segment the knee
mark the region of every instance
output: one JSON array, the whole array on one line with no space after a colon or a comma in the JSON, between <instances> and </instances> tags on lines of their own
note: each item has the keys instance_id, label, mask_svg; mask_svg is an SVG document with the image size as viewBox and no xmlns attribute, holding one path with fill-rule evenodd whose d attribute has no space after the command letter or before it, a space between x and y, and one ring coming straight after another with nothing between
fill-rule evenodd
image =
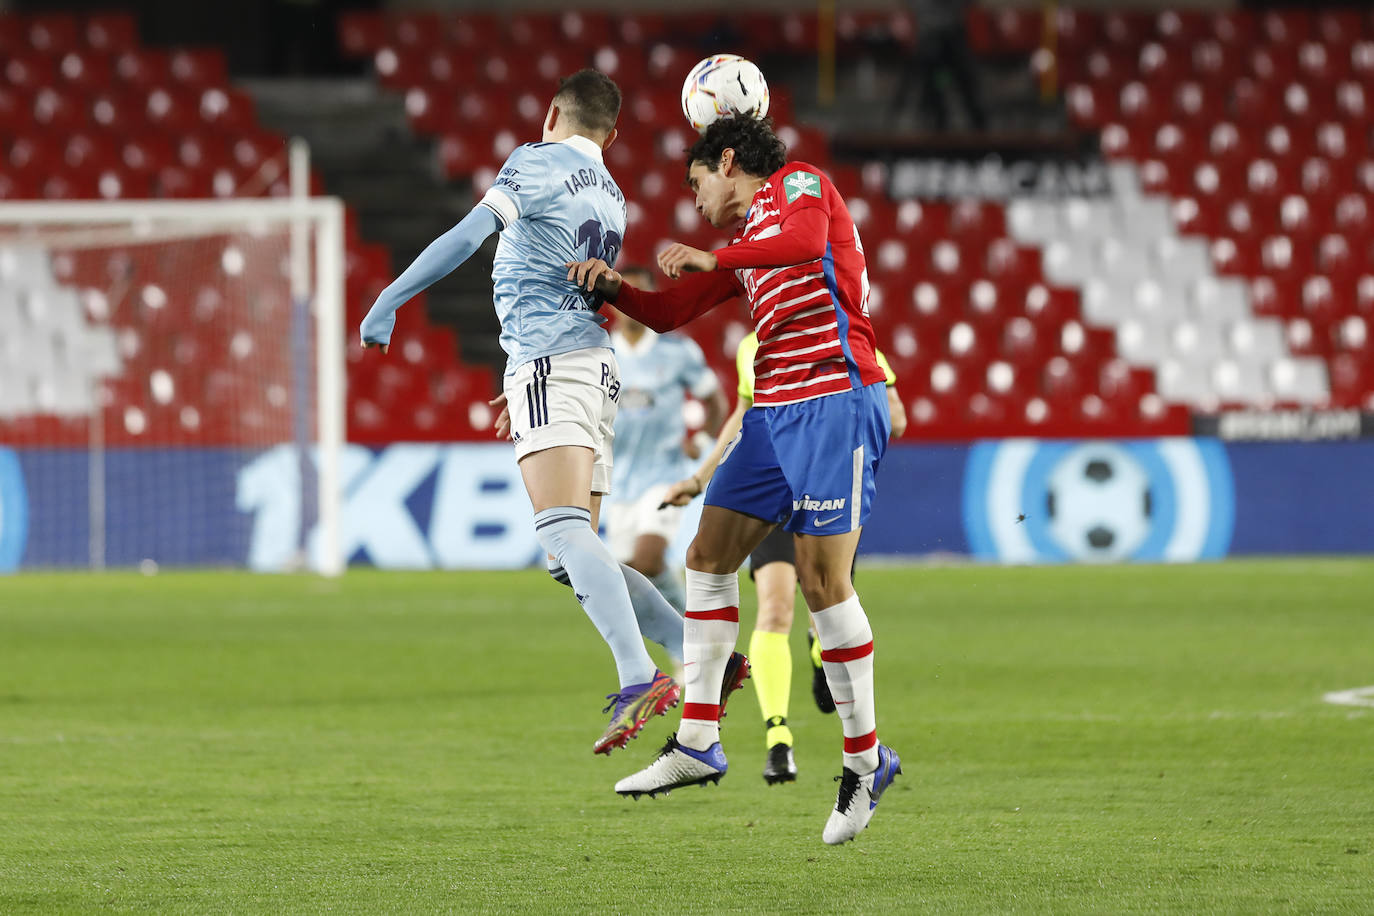
<instances>
[{"instance_id":1,"label":"knee","mask_svg":"<svg viewBox=\"0 0 1374 916\"><path fill-rule=\"evenodd\" d=\"M651 580L660 576L666 568L666 564L662 556L635 554L627 564L632 568Z\"/></svg>"},{"instance_id":2,"label":"knee","mask_svg":"<svg viewBox=\"0 0 1374 916\"><path fill-rule=\"evenodd\" d=\"M836 575L834 571L822 566L804 566L798 565L799 585L808 605L812 611L818 611L842 602L852 591L852 583L847 575Z\"/></svg>"},{"instance_id":3,"label":"knee","mask_svg":"<svg viewBox=\"0 0 1374 916\"><path fill-rule=\"evenodd\" d=\"M772 633L790 633L793 617L793 604L790 594L786 601L760 598L756 623L756 629Z\"/></svg>"},{"instance_id":4,"label":"knee","mask_svg":"<svg viewBox=\"0 0 1374 916\"><path fill-rule=\"evenodd\" d=\"M575 552L586 552L588 548L606 550L591 527L586 510L559 507L554 510L548 510L549 514L540 526L540 516L536 515L536 535L541 545L552 560L548 563L551 569L556 566L566 566L568 554Z\"/></svg>"},{"instance_id":5,"label":"knee","mask_svg":"<svg viewBox=\"0 0 1374 916\"><path fill-rule=\"evenodd\" d=\"M726 568L719 558L701 544L699 539L694 539L687 550L686 559L688 568L696 571L714 574L723 574L737 571L737 568Z\"/></svg>"}]
</instances>

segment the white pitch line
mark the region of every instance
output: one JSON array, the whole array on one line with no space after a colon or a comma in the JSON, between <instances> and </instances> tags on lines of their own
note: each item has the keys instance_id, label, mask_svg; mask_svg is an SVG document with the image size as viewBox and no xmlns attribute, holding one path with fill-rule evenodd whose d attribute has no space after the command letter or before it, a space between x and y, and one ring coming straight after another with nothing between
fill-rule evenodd
<instances>
[{"instance_id":1,"label":"white pitch line","mask_svg":"<svg viewBox=\"0 0 1374 916\"><path fill-rule=\"evenodd\" d=\"M1374 686L1368 686L1359 688L1330 692L1323 695L1322 701L1336 705L1351 706L1374 707Z\"/></svg>"}]
</instances>

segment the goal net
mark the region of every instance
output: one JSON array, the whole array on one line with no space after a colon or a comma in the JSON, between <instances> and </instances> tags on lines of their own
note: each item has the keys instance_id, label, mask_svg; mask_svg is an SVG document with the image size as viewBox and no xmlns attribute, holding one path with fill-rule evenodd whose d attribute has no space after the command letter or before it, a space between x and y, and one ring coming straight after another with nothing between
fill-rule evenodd
<instances>
[{"instance_id":1,"label":"goal net","mask_svg":"<svg viewBox=\"0 0 1374 916\"><path fill-rule=\"evenodd\" d=\"M263 570L312 569L331 575L343 568L339 550L339 465L343 434L343 209L336 199L0 203L0 570L85 567L240 566Z\"/></svg>"}]
</instances>

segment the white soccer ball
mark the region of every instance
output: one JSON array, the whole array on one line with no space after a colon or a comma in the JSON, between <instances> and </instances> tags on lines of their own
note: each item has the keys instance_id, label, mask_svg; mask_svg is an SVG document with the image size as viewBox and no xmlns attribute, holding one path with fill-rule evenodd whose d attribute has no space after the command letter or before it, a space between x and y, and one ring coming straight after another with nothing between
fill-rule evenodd
<instances>
[{"instance_id":1,"label":"white soccer ball","mask_svg":"<svg viewBox=\"0 0 1374 916\"><path fill-rule=\"evenodd\" d=\"M683 85L681 97L683 113L695 129L703 131L720 118L730 116L744 116L759 118L766 116L769 106L769 94L766 81L760 69L752 62L738 55L730 54L717 54L701 61L691 69Z\"/></svg>"},{"instance_id":2,"label":"white soccer ball","mask_svg":"<svg viewBox=\"0 0 1374 916\"><path fill-rule=\"evenodd\" d=\"M1049 474L1046 507L1051 535L1072 559L1083 561L1113 562L1128 559L1143 543L1151 530L1154 516L1149 474L1126 449L1107 443L1088 443L1069 452Z\"/></svg>"}]
</instances>

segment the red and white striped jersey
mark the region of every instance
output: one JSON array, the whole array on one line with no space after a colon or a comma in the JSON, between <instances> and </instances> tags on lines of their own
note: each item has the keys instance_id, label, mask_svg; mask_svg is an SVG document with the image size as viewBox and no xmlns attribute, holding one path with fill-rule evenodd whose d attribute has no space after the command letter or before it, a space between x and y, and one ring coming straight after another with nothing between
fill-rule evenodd
<instances>
[{"instance_id":1,"label":"red and white striped jersey","mask_svg":"<svg viewBox=\"0 0 1374 916\"><path fill-rule=\"evenodd\" d=\"M730 247L716 252L721 268L734 268L735 276L746 292L759 342L755 363L754 403L760 407L788 404L885 381L885 375L874 356L875 342L867 308L869 286L862 243L842 197L821 170L805 162L792 162L770 176L754 197L744 223ZM783 267L748 267L751 242L761 242L779 235L784 221L806 209L820 211L788 226L789 234L804 223L810 231L825 233L822 256ZM819 237L810 250L821 250Z\"/></svg>"}]
</instances>

